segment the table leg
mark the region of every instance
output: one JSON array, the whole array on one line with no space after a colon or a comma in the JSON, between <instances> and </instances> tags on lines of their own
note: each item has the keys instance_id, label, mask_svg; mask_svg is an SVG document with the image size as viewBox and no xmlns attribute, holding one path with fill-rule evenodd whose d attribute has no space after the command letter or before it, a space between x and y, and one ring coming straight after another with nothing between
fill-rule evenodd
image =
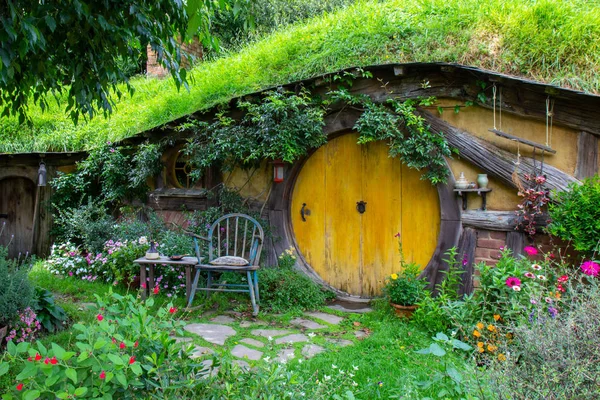
<instances>
[{"instance_id":1,"label":"table leg","mask_svg":"<svg viewBox=\"0 0 600 400\"><path fill-rule=\"evenodd\" d=\"M146 279L146 265L144 264L140 264L140 281L141 299L144 300L146 299L146 284L147 286Z\"/></svg>"},{"instance_id":2,"label":"table leg","mask_svg":"<svg viewBox=\"0 0 600 400\"><path fill-rule=\"evenodd\" d=\"M191 279L191 268L190 264L185 266L186 270L185 272L186 280L186 305L189 301L191 294L191 288L192 284Z\"/></svg>"},{"instance_id":3,"label":"table leg","mask_svg":"<svg viewBox=\"0 0 600 400\"><path fill-rule=\"evenodd\" d=\"M153 292L155 284L154 281L154 268L155 264L149 264L149 273L148 292L150 296Z\"/></svg>"}]
</instances>

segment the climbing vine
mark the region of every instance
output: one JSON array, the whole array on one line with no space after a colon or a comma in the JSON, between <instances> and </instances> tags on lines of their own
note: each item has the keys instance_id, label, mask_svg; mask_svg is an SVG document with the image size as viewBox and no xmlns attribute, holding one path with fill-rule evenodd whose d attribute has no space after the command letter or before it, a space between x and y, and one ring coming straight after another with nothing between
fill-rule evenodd
<instances>
[{"instance_id":1,"label":"climbing vine","mask_svg":"<svg viewBox=\"0 0 600 400\"><path fill-rule=\"evenodd\" d=\"M219 112L212 122L198 121L190 121L179 128L192 130L193 134L182 151L189 157L189 163L193 168L192 177L199 178L203 171L210 166L219 165L225 170L229 170L236 166L247 167L258 163L265 159L270 160L279 159L290 163L307 154L310 149L317 148L326 143L326 136L323 131L325 111L321 104L310 96L308 90L302 89L298 94L282 90L270 91L259 101L239 101L237 106L244 114L238 121L224 112Z\"/></svg>"}]
</instances>

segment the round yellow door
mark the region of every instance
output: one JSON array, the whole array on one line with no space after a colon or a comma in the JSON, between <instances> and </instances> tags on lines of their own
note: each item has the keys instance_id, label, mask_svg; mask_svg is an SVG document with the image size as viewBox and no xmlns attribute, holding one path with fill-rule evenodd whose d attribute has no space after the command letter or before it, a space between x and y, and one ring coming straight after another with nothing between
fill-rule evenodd
<instances>
[{"instance_id":1,"label":"round yellow door","mask_svg":"<svg viewBox=\"0 0 600 400\"><path fill-rule=\"evenodd\" d=\"M367 297L378 296L387 276L400 270L398 246L401 237L405 260L419 263L423 269L431 258L436 247L440 223L440 210L437 189L427 181L420 180L421 173L404 166L400 160L388 157L388 146L380 141L361 146L357 144L358 134L352 133L335 138L315 152L305 163L297 178L292 195L291 218L297 246L306 261L324 281L336 288L353 295Z\"/></svg>"}]
</instances>

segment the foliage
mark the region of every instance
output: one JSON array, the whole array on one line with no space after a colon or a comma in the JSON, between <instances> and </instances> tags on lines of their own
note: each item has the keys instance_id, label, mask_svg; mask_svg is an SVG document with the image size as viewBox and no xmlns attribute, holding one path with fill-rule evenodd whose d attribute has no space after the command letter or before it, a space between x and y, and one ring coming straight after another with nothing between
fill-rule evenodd
<instances>
[{"instance_id":1,"label":"foliage","mask_svg":"<svg viewBox=\"0 0 600 400\"><path fill-rule=\"evenodd\" d=\"M432 355L438 358L440 362L437 369L433 372L428 380L419 382L419 385L424 393L434 394L438 398L464 398L470 391L465 378L459 371L456 365L452 362L448 360L447 354L454 351L471 352L473 348L467 344L455 338L450 339L446 334L439 332L433 338L434 342L427 348L416 351L416 353L426 355Z\"/></svg>"},{"instance_id":2,"label":"foliage","mask_svg":"<svg viewBox=\"0 0 600 400\"><path fill-rule=\"evenodd\" d=\"M205 169L216 164L228 170L237 165L247 167L266 159L271 160L279 159L289 163L308 153L310 149L317 148L326 142L326 137L322 130L324 110L314 103L307 90L301 90L298 94L282 91L270 91L258 102L239 100L238 107L245 115L238 121L220 112L213 122L191 122L181 127L193 129L194 135L182 151L189 156L189 163L193 167L192 176L199 178Z\"/></svg>"},{"instance_id":3,"label":"foliage","mask_svg":"<svg viewBox=\"0 0 600 400\"><path fill-rule=\"evenodd\" d=\"M292 249L289 249L280 256L279 261L280 267L267 268L263 268L258 271L259 281L259 287L261 302L261 307L269 309L274 312L278 312L289 311L290 309L313 310L318 308L324 305L327 299L332 297L332 293L326 291L312 281L305 275L292 267L295 263L295 256Z\"/></svg>"},{"instance_id":4,"label":"foliage","mask_svg":"<svg viewBox=\"0 0 600 400\"><path fill-rule=\"evenodd\" d=\"M385 285L382 290L388 300L392 303L404 306L416 305L424 295L427 282L419 278L420 266L413 262L409 263L405 261L402 248L402 243L399 235L395 235L398 237L398 242L400 257L400 266L401 270L397 273L392 274L386 278Z\"/></svg>"},{"instance_id":5,"label":"foliage","mask_svg":"<svg viewBox=\"0 0 600 400\"><path fill-rule=\"evenodd\" d=\"M6 339L7 343L12 341L17 343L26 342L30 342L34 340L42 330L42 327L34 310L30 307L26 307L26 308L18 312L18 317L14 322L9 325L9 331Z\"/></svg>"},{"instance_id":6,"label":"foliage","mask_svg":"<svg viewBox=\"0 0 600 400\"><path fill-rule=\"evenodd\" d=\"M15 261L7 259L7 249L0 245L0 287L2 287L2 291L0 291L0 326L5 326L10 324L17 316L19 311L23 310L31 304L33 296L33 289L27 277L28 269L18 265Z\"/></svg>"},{"instance_id":7,"label":"foliage","mask_svg":"<svg viewBox=\"0 0 600 400\"><path fill-rule=\"evenodd\" d=\"M594 39L600 36L600 5L586 0L571 0L526 2L515 0L491 0L484 3L476 0L437 0L424 3L419 0L386 0L376 2L360 1L345 8L275 32L264 39L246 46L239 52L213 61L200 63L190 74L190 93L178 91L171 81L139 77L130 81L137 91L134 97L124 96L116 103L116 110L109 120L99 118L74 126L64 114L65 95L59 96L61 104L51 102L44 113L32 106L29 111L34 124L29 127L20 126L15 118L0 119L0 152L65 151L89 149L109 140L114 142L199 110L227 102L234 97L346 68L396 62L447 62L468 65L595 93L600 92L600 42Z\"/></svg>"},{"instance_id":8,"label":"foliage","mask_svg":"<svg viewBox=\"0 0 600 400\"><path fill-rule=\"evenodd\" d=\"M134 1L107 0L101 3L85 1L63 2L30 2L23 0L14 0L3 3L0 7L2 22L0 54L2 63L0 69L0 89L3 115L18 115L20 123L25 121L31 100L43 110L48 108L48 96L52 94L56 98L64 93L67 97L66 111L76 124L81 114L90 119L100 111L106 116L112 112L115 105L114 97L121 99L124 89L119 84L124 82L126 90L131 96L135 88L128 82L127 69L123 69L123 61L135 61L148 45L157 55L157 61L169 70L178 89L182 83L187 86L187 73L181 66L182 62L181 46L175 38L185 41L197 33L205 42L210 39L209 29L211 17L215 11L225 12L237 1L223 0L218 1L200 0L186 2Z\"/></svg>"},{"instance_id":9,"label":"foliage","mask_svg":"<svg viewBox=\"0 0 600 400\"><path fill-rule=\"evenodd\" d=\"M46 331L51 332L62 329L67 317L63 308L56 304L53 293L48 290L40 287L36 287L34 297L32 303L32 307L35 312L37 319Z\"/></svg>"},{"instance_id":10,"label":"foliage","mask_svg":"<svg viewBox=\"0 0 600 400\"><path fill-rule=\"evenodd\" d=\"M177 311L171 303L152 312L148 309L153 306L153 298L142 304L131 295L126 296L111 293L104 299L98 298L99 313L93 322L76 324L72 327L76 333L75 342L66 349L55 343L48 347L39 342L33 343L24 342L17 345L9 343L5 362L0 364L0 376L12 369L19 372L9 394L25 398L113 397L132 398L146 398L151 397L168 398L194 388L199 382L196 378L203 367L194 363L189 357L192 348L183 348L170 335L173 331L181 336L183 323L173 320Z\"/></svg>"},{"instance_id":11,"label":"foliage","mask_svg":"<svg viewBox=\"0 0 600 400\"><path fill-rule=\"evenodd\" d=\"M403 101L396 99L388 99L387 104L375 104L369 96L354 96L346 89L340 89L330 93L333 100L341 100L351 105L361 106L363 110L354 127L360 134L358 144L364 144L381 139L388 143L390 157L399 157L408 167L418 170L426 169L421 179L429 179L432 184L445 183L449 172L445 158L457 153L456 149L450 147L442 133L432 132L423 117L416 114L416 106L430 106L435 102L435 98L410 99Z\"/></svg>"},{"instance_id":12,"label":"foliage","mask_svg":"<svg viewBox=\"0 0 600 400\"><path fill-rule=\"evenodd\" d=\"M518 206L517 215L517 225L515 229L522 229L530 236L534 236L537 232L535 217L543 214L542 208L550 201L549 195L549 191L545 186L546 176L525 174L524 175L527 187L517 193L523 199Z\"/></svg>"},{"instance_id":13,"label":"foliage","mask_svg":"<svg viewBox=\"0 0 600 400\"><path fill-rule=\"evenodd\" d=\"M574 275L567 285L570 300L561 303L561 311L553 316L544 311L538 312L527 322L509 325L514 338L506 345L510 353L505 360L495 362L490 365L492 386L501 399L597 398L600 394L596 371L600 352L600 348L597 344L600 340L600 294L597 279L583 278Z\"/></svg>"},{"instance_id":14,"label":"foliage","mask_svg":"<svg viewBox=\"0 0 600 400\"><path fill-rule=\"evenodd\" d=\"M600 251L600 211L597 206L600 202L600 177L596 176L585 180L581 185L572 183L569 190L553 194L554 203L549 204L549 211L551 222L547 229L549 233L573 244L574 249L588 256Z\"/></svg>"}]
</instances>

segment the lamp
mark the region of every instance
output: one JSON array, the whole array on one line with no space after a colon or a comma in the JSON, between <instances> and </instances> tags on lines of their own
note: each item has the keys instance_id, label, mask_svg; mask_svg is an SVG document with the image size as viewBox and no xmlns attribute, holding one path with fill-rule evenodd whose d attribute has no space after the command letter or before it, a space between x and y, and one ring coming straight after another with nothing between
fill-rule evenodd
<instances>
[{"instance_id":1,"label":"lamp","mask_svg":"<svg viewBox=\"0 0 600 400\"><path fill-rule=\"evenodd\" d=\"M285 165L283 161L279 159L272 161L273 167L273 181L276 183L280 183L284 181L284 165Z\"/></svg>"},{"instance_id":2,"label":"lamp","mask_svg":"<svg viewBox=\"0 0 600 400\"><path fill-rule=\"evenodd\" d=\"M38 173L37 177L38 179L37 186L42 187L46 186L47 180L47 172L46 167L44 162L42 160L39 165Z\"/></svg>"}]
</instances>

